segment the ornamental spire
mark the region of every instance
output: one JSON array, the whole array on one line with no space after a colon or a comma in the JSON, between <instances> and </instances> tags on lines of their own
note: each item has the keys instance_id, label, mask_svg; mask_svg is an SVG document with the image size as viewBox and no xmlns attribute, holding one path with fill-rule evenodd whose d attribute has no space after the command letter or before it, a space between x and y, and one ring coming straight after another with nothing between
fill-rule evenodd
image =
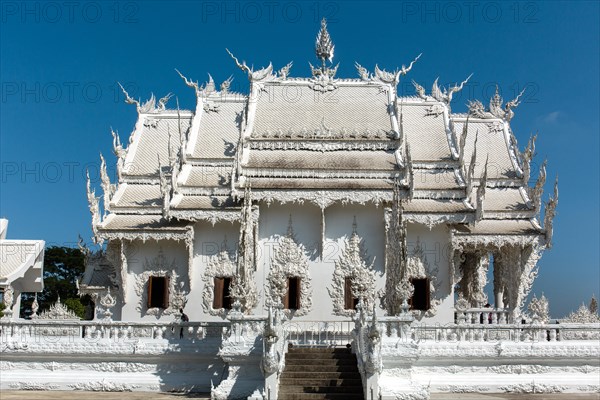
<instances>
[{"instance_id":1,"label":"ornamental spire","mask_svg":"<svg viewBox=\"0 0 600 400\"><path fill-rule=\"evenodd\" d=\"M327 23L324 17L321 22L321 27L319 33L317 34L316 41L315 49L317 58L321 60L324 68L325 65L325 60L332 61L334 54L334 45L327 29Z\"/></svg>"}]
</instances>

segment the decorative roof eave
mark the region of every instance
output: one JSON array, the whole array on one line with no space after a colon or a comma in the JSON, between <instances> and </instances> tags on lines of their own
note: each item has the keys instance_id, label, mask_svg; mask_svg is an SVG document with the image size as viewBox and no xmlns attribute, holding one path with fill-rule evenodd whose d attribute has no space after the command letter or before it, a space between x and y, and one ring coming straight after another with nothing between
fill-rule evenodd
<instances>
[{"instance_id":1,"label":"decorative roof eave","mask_svg":"<svg viewBox=\"0 0 600 400\"><path fill-rule=\"evenodd\" d=\"M393 194L391 190L381 190L377 191L371 190L362 191L358 190L312 190L308 191L290 190L283 190L277 191L254 189L252 192L252 199L258 201L263 201L268 205L275 201L283 204L288 203L296 204L311 203L322 209L324 209L336 203L347 204L358 204L363 205L370 203L379 206L386 202L390 202L393 198Z\"/></svg>"},{"instance_id":2,"label":"decorative roof eave","mask_svg":"<svg viewBox=\"0 0 600 400\"><path fill-rule=\"evenodd\" d=\"M435 225L446 224L470 224L475 222L475 218L474 213L432 213L426 212L420 213L404 211L403 216L407 222L425 225L431 230Z\"/></svg>"},{"instance_id":3,"label":"decorative roof eave","mask_svg":"<svg viewBox=\"0 0 600 400\"><path fill-rule=\"evenodd\" d=\"M179 220L194 221L205 221L210 222L213 226L217 223L222 222L228 222L232 223L241 221L241 216L240 209L228 210L182 210L172 209L170 214L172 218Z\"/></svg>"},{"instance_id":4,"label":"decorative roof eave","mask_svg":"<svg viewBox=\"0 0 600 400\"><path fill-rule=\"evenodd\" d=\"M193 227L191 226L185 228L183 231L179 230L165 229L149 231L141 230L99 230L97 237L102 240L129 240L127 241L141 240L145 242L149 240L153 240L157 241L166 240L185 241L187 245L193 243L194 234Z\"/></svg>"},{"instance_id":5,"label":"decorative roof eave","mask_svg":"<svg viewBox=\"0 0 600 400\"><path fill-rule=\"evenodd\" d=\"M465 194L464 189L452 190L424 190L414 189L412 197L414 199L442 199L465 200Z\"/></svg>"},{"instance_id":6,"label":"decorative roof eave","mask_svg":"<svg viewBox=\"0 0 600 400\"><path fill-rule=\"evenodd\" d=\"M187 185L179 186L177 192L174 192L173 200L171 202L171 206L176 207L178 202L174 201L176 195L182 196L183 195L192 195L215 196L219 196L226 197L230 195L231 191L229 187L203 187Z\"/></svg>"},{"instance_id":7,"label":"decorative roof eave","mask_svg":"<svg viewBox=\"0 0 600 400\"><path fill-rule=\"evenodd\" d=\"M116 206L111 207L111 213L118 215L119 214L126 214L131 215L129 214L142 215L162 215L162 204L155 204L157 205L138 207L114 207ZM105 217L104 221L107 219Z\"/></svg>"},{"instance_id":8,"label":"decorative roof eave","mask_svg":"<svg viewBox=\"0 0 600 400\"><path fill-rule=\"evenodd\" d=\"M186 168L193 167L222 167L231 168L234 162L234 158L200 158L186 157L186 163L183 165L182 170L183 172Z\"/></svg>"},{"instance_id":9,"label":"decorative roof eave","mask_svg":"<svg viewBox=\"0 0 600 400\"><path fill-rule=\"evenodd\" d=\"M506 122L503 119L495 117L485 118L465 113L450 113L450 119L455 122L466 122L468 118L469 123L484 123L486 124L498 122L498 123L502 123Z\"/></svg>"},{"instance_id":10,"label":"decorative roof eave","mask_svg":"<svg viewBox=\"0 0 600 400\"><path fill-rule=\"evenodd\" d=\"M391 179L400 178L404 175L403 171L389 170L376 170L366 171L343 169L345 170L330 170L324 169L320 170L314 169L299 169L269 168L260 168L251 167L247 168L243 168L243 176L250 178L256 177L261 178L300 178L339 179Z\"/></svg>"},{"instance_id":11,"label":"decorative roof eave","mask_svg":"<svg viewBox=\"0 0 600 400\"><path fill-rule=\"evenodd\" d=\"M460 168L460 164L458 160L454 161L447 160L449 161L413 161L412 164L413 169L417 170L418 169L433 169L454 170Z\"/></svg>"},{"instance_id":12,"label":"decorative roof eave","mask_svg":"<svg viewBox=\"0 0 600 400\"><path fill-rule=\"evenodd\" d=\"M155 175L135 175L123 174L122 180L121 180L120 184L124 183L145 184L149 184L160 185L160 179L158 173Z\"/></svg>"},{"instance_id":13,"label":"decorative roof eave","mask_svg":"<svg viewBox=\"0 0 600 400\"><path fill-rule=\"evenodd\" d=\"M461 233L451 230L451 239L452 249L456 251L460 251L471 248L476 248L499 249L506 246L513 246L524 247L532 245L542 247L545 241L544 233L502 234L495 233L485 234L479 234Z\"/></svg>"},{"instance_id":14,"label":"decorative roof eave","mask_svg":"<svg viewBox=\"0 0 600 400\"><path fill-rule=\"evenodd\" d=\"M497 210L493 211L485 211L484 209L484 214L486 219L500 220L511 219L530 219L536 216L536 213L533 211L513 211L509 210L501 211Z\"/></svg>"},{"instance_id":15,"label":"decorative roof eave","mask_svg":"<svg viewBox=\"0 0 600 400\"><path fill-rule=\"evenodd\" d=\"M393 138L394 134L393 131L381 131L375 132L343 132L333 133L327 137L320 136L317 134L306 132L282 132L280 137L267 136L266 132L259 135L255 131L248 139L250 149L255 150L307 150L320 151L353 150L390 150L398 148L400 144L399 140ZM350 135L356 135L352 138Z\"/></svg>"}]
</instances>

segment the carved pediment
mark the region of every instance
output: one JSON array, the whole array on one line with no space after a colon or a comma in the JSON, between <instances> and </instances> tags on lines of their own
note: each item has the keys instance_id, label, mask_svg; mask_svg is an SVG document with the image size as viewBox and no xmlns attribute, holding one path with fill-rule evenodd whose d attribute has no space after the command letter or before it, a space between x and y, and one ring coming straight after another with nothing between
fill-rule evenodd
<instances>
[{"instance_id":1,"label":"carved pediment","mask_svg":"<svg viewBox=\"0 0 600 400\"><path fill-rule=\"evenodd\" d=\"M277 246L275 247L267 279L268 283L268 289L266 295L268 302L275 305L282 304L288 289L288 278L296 277L300 279L300 308L294 311L284 310L288 315L302 316L307 314L310 310L312 306L312 287L307 258L304 246L298 243L295 237L290 216L287 234L281 238Z\"/></svg>"},{"instance_id":2,"label":"carved pediment","mask_svg":"<svg viewBox=\"0 0 600 400\"><path fill-rule=\"evenodd\" d=\"M368 264L368 258L366 250L362 244L363 240L358 234L356 230L356 221L353 225L353 232L350 239L345 239L345 248L339 260L335 261L335 266L332 285L328 290L333 303L333 307L335 315L351 316L355 314L355 310L345 308L345 292L346 278L350 279L352 293L354 297L362 300L363 307L370 309L375 301L375 272L373 269L373 262Z\"/></svg>"},{"instance_id":3,"label":"carved pediment","mask_svg":"<svg viewBox=\"0 0 600 400\"><path fill-rule=\"evenodd\" d=\"M234 253L229 248L225 239L220 252L211 256L206 267L203 277L204 286L203 293L203 301L202 305L205 312L211 315L217 315L223 317L226 315L227 310L223 308L219 309L213 309L214 295L214 278L228 277L233 278L236 272L236 258Z\"/></svg>"}]
</instances>

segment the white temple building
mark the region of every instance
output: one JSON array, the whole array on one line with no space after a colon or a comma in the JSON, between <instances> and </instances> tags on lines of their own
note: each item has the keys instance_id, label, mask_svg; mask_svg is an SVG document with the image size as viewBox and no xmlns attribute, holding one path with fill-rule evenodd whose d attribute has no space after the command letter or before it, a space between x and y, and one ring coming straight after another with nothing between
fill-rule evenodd
<instances>
[{"instance_id":1,"label":"white temple building","mask_svg":"<svg viewBox=\"0 0 600 400\"><path fill-rule=\"evenodd\" d=\"M357 63L359 79L336 78L337 66L330 65L334 46L324 27L317 42L319 64L308 78L292 77L291 63L276 71L272 65L255 71L231 55L238 66L248 74L250 94L230 93L230 79L217 87L212 78L203 86L181 75L185 83L195 91L198 100L195 111L166 109L170 94L156 102L154 98L143 104L126 96L137 108L138 120L126 147L113 131L119 181L111 184L102 158L103 213L92 190L88 192L96 241L107 242L107 268L98 267L82 281L82 293L93 293L100 275L106 277L100 287L108 288L108 275L117 300L114 317L126 321L167 319L184 304L191 320L221 320L237 298L245 314L263 314L269 304L283 304L287 314L297 320L327 320L351 317L358 298L381 315L396 315L402 302L395 289L404 278L414 286L410 309L419 321L435 323L454 322L455 297L464 299L470 308L492 303L499 319L509 322L520 320L543 251L550 246L557 193L549 200L543 224L539 221L546 164L541 168L534 187L530 187L530 165L534 151L535 136L524 150L519 149L509 123L519 99L505 103L497 92L486 109L479 101L471 102L468 114L451 113L451 98L468 80L445 90L435 80L431 94L415 82L418 97L398 97L397 88L418 60L391 72L376 68L373 74ZM488 299L484 291L488 269L493 270L494 298Z\"/></svg>"},{"instance_id":2,"label":"white temple building","mask_svg":"<svg viewBox=\"0 0 600 400\"><path fill-rule=\"evenodd\" d=\"M45 242L42 240L24 240L6 239L9 221L6 219L0 219L0 291L2 294L2 302L5 304L6 308L3 312L5 318L19 317L21 293L30 292L40 292L44 289L43 278L43 270L44 250Z\"/></svg>"},{"instance_id":3,"label":"white temple building","mask_svg":"<svg viewBox=\"0 0 600 400\"><path fill-rule=\"evenodd\" d=\"M11 322L2 332L10 331L0 388L37 389L188 391L210 392L213 399L427 399L432 392L600 393L600 324L548 324L548 301L534 297L525 308L543 251L552 246L552 224L558 200L557 185L540 215L546 174L544 161L533 183L530 167L535 150L535 137L521 150L509 125L520 97L505 103L497 92L487 106L472 100L467 114L452 113L451 99L468 81L443 89L435 78L430 92L414 81L417 96L399 96L398 86L418 64L419 55L407 66L387 72L375 65L373 73L357 63L358 78L340 78L333 63L334 45L323 20L316 42L317 64L309 77L295 77L289 65L254 69L229 53L249 79L249 94L230 92L231 78L218 86L211 78L203 85L177 72L198 98L195 111L166 107L171 95L142 102L126 95L126 102L135 106L139 117L129 139L122 142L118 132L112 132L118 181L110 182L105 159L101 157L102 197L87 182L94 240L106 249L88 253L86 271L79 284L80 293L91 295L97 307L94 321L60 322L47 321ZM182 322L180 308L190 319Z\"/></svg>"}]
</instances>

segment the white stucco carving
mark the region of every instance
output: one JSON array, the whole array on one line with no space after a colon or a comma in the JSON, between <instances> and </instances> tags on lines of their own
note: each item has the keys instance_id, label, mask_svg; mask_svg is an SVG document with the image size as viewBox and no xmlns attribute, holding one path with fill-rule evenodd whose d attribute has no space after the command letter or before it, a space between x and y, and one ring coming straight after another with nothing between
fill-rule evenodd
<instances>
[{"instance_id":1,"label":"white stucco carving","mask_svg":"<svg viewBox=\"0 0 600 400\"><path fill-rule=\"evenodd\" d=\"M72 320L79 320L79 318L74 312L69 310L61 301L59 296L57 300L53 305L51 305L49 309L44 311L39 315L38 319L43 320L49 319L52 320L65 320L63 319Z\"/></svg>"},{"instance_id":2,"label":"white stucco carving","mask_svg":"<svg viewBox=\"0 0 600 400\"><path fill-rule=\"evenodd\" d=\"M419 237L417 237L417 241L411 255L407 260L406 277L409 279L422 279L426 278L429 280L430 302L430 309L425 311L419 310L412 310L413 316L419 319L436 315L437 307L442 303L442 299L436 296L443 283L439 277L439 268L437 265L431 266L428 261Z\"/></svg>"},{"instance_id":3,"label":"white stucco carving","mask_svg":"<svg viewBox=\"0 0 600 400\"><path fill-rule=\"evenodd\" d=\"M175 264L175 260L167 261L162 249L159 249L157 257L151 260L145 259L144 264L144 271L135 277L135 292L138 298L138 302L135 309L144 315L150 315L158 317L162 315L170 315L178 312L177 304L174 304L173 300L176 293L179 275ZM148 281L151 276L162 277L169 277L168 296L169 301L167 309L155 308L147 308L148 298Z\"/></svg>"},{"instance_id":4,"label":"white stucco carving","mask_svg":"<svg viewBox=\"0 0 600 400\"><path fill-rule=\"evenodd\" d=\"M213 309L214 293L214 278L219 277L225 277L234 278L236 274L236 259L234 254L228 247L226 238L225 238L220 253L211 256L207 264L203 277L204 286L202 298L202 306L204 311L212 315L217 315L223 317L227 314L227 310L223 308L219 309Z\"/></svg>"},{"instance_id":5,"label":"white stucco carving","mask_svg":"<svg viewBox=\"0 0 600 400\"><path fill-rule=\"evenodd\" d=\"M352 316L357 312L353 309L345 309L345 282L348 277L351 283L351 288L353 296L361 301L364 308L371 309L375 301L375 272L373 269L374 260L368 265L367 249L363 246L363 239L358 235L357 230L356 221L353 222L353 231L349 239L344 239L344 250L339 259L335 261L335 267L331 287L327 287L332 302L335 315Z\"/></svg>"},{"instance_id":6,"label":"white stucco carving","mask_svg":"<svg viewBox=\"0 0 600 400\"><path fill-rule=\"evenodd\" d=\"M268 284L268 289L266 295L269 303L273 305L282 305L283 301L288 289L288 278L292 277L296 277L300 278L300 308L294 311L284 310L286 315L301 316L307 314L312 307L312 284L308 266L308 261L305 250L304 245L298 243L293 230L291 215L286 235L281 237L278 244L273 251L273 256L271 260L269 273L267 278Z\"/></svg>"}]
</instances>

